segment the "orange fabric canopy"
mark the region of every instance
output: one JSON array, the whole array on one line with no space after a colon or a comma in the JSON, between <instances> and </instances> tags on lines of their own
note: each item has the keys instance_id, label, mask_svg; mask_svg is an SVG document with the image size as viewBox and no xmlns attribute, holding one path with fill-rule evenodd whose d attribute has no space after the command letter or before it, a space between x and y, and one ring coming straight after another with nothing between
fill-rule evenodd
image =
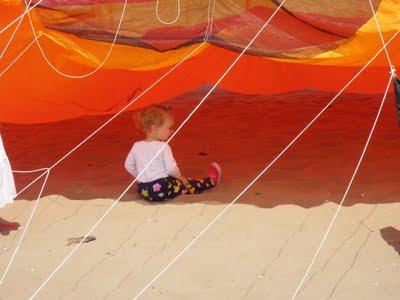
<instances>
[{"instance_id":1,"label":"orange fabric canopy","mask_svg":"<svg viewBox=\"0 0 400 300\"><path fill-rule=\"evenodd\" d=\"M43 123L87 115L110 114L118 111L196 49L190 57L128 108L133 109L157 102L162 102L195 89L214 84L232 63L277 7L277 1L240 1L234 0L218 1L213 8L213 1L187 1L176 24L163 25L155 17L155 1L127 1L118 37L106 61L102 64L110 50L124 6L125 1L72 1L48 0L42 2L29 13L32 23L26 14L18 28L18 21L0 34L0 54L4 50L16 29L15 35L0 60L0 80L1 100L0 121L15 123ZM327 91L338 91L383 47L368 2L355 0L347 1L337 1L336 17L321 0L310 5L305 1L297 1L297 5L288 3L275 17L224 80L220 83L219 88L245 94L269 94L309 88ZM400 65L400 40L396 35L400 27L400 4L393 0L373 1L385 42L395 36L387 48L394 66ZM383 51L346 91L357 93L381 93L388 78L390 69ZM24 11L24 4L18 1L0 0L0 28L4 28ZM161 2L160 13L168 20L174 19L176 1ZM102 65L93 75L82 78L69 78L65 75L81 76L94 70ZM38 37L34 43L34 32ZM15 60L27 48L26 52Z\"/></svg>"}]
</instances>

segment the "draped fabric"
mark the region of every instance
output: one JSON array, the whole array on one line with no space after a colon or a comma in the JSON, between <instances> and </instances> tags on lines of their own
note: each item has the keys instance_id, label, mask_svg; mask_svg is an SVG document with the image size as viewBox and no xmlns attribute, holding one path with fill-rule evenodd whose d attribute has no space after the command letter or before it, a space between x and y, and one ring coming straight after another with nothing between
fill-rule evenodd
<instances>
[{"instance_id":1,"label":"draped fabric","mask_svg":"<svg viewBox=\"0 0 400 300\"><path fill-rule=\"evenodd\" d=\"M125 106L133 96L137 96L193 51L192 55L158 84L128 108L133 109L153 103L165 101L196 89L213 85L252 39L283 0L165 0L126 0L44 0L29 12L32 23L26 15L0 61L0 121L16 123L41 123L84 116L115 113ZM218 88L239 93L266 95L310 88L325 91L338 91L381 49L382 44L369 2L362 0L339 0L334 2L326 0L287 0L225 79L220 83ZM383 52L373 60L360 79L348 87L348 92L365 93L380 93L389 75L388 63ZM400 3L395 0L373 0L373 5L385 41L389 41L400 28ZM24 11L26 3L15 0L0 0L0 28L3 28ZM396 36L387 47L394 65L400 65L400 40ZM0 54L6 46L16 27L16 23L0 34ZM39 37L8 70L9 65L34 39L33 31ZM61 74L77 76L86 75L99 66L103 66L91 76L80 78L69 78ZM29 6L37 4L35 0Z\"/></svg>"}]
</instances>

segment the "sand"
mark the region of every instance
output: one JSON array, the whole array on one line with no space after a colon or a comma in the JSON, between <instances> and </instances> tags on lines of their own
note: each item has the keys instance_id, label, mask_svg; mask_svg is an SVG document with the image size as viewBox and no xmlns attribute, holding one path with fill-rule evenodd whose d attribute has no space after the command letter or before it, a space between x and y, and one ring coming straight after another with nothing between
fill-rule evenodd
<instances>
[{"instance_id":1,"label":"sand","mask_svg":"<svg viewBox=\"0 0 400 300\"><path fill-rule=\"evenodd\" d=\"M382 95L348 95L342 96L304 136L179 260L142 295L142 299L290 299L302 277L342 197L371 126ZM223 183L214 190L198 196L184 196L164 204L153 205L139 200L134 190L129 191L93 233L97 240L83 245L38 295L37 299L131 299L168 263L255 177L335 94L307 91L269 96L246 96L217 90L171 144L184 175L195 177L202 176L209 162L218 160L224 171ZM299 295L298 299L397 299L400 294L400 218L398 175L400 157L397 150L399 130L391 98L389 98L363 164L334 227ZM28 299L73 247L67 245L68 238L83 236L130 182L130 178L123 169L123 161L131 145L140 135L133 127L130 114L126 113L58 166L53 169L37 212L11 268L0 290L0 299ZM79 119L39 125L21 125L5 124L1 130L13 169L31 169L49 166L107 119L107 116L90 116ZM22 194L16 202L0 211L0 217L9 222L16 222L24 226L35 202L40 186L39 182ZM173 108L178 123L191 111L206 89L201 89L168 102ZM3 229L0 238L0 267L4 270L22 230ZM17 186L20 190L35 175L17 175Z\"/></svg>"},{"instance_id":2,"label":"sand","mask_svg":"<svg viewBox=\"0 0 400 300\"><path fill-rule=\"evenodd\" d=\"M302 277L335 209L337 204L328 203L308 209L292 205L284 205L271 208L262 208L241 204L236 205L219 221L170 269L142 295L141 299L290 299ZM40 293L38 299L131 299L201 231L222 209L224 205L209 205L204 203L151 205L140 202L124 202L119 204L93 234L98 239L82 246ZM300 294L298 299L398 299L400 288L398 281L400 270L400 256L382 237L381 230L391 226L400 228L400 204L358 204L343 209L332 232ZM108 200L70 201L61 196L50 196L41 200L38 213L0 290L1 299L27 299L43 281L73 246L67 246L67 238L82 236L112 202ZM2 215L11 219L25 220L32 206L32 201L19 201L2 211ZM6 266L21 229L3 237L0 252L0 265ZM220 189L214 192L219 196L225 193ZM400 230L395 238L400 242Z\"/></svg>"}]
</instances>

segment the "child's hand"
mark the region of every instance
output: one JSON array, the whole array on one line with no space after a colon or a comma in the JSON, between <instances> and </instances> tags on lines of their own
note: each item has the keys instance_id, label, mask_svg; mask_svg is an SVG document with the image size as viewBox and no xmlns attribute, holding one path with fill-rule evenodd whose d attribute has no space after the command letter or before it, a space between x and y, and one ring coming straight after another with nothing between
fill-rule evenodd
<instances>
[{"instance_id":1,"label":"child's hand","mask_svg":"<svg viewBox=\"0 0 400 300\"><path fill-rule=\"evenodd\" d=\"M183 184L186 185L189 183L186 177L185 177L181 175L180 178L177 178L181 181L182 181Z\"/></svg>"}]
</instances>

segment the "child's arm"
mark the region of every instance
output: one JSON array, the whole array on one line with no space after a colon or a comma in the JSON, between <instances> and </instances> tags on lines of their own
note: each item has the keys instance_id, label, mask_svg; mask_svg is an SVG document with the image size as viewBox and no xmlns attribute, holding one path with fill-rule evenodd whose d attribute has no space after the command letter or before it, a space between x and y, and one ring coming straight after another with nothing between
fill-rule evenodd
<instances>
[{"instance_id":1,"label":"child's arm","mask_svg":"<svg viewBox=\"0 0 400 300\"><path fill-rule=\"evenodd\" d=\"M136 166L135 157L133 151L133 149L132 148L128 155L125 161L125 168L132 176L137 177L138 173L138 171Z\"/></svg>"},{"instance_id":2,"label":"child's arm","mask_svg":"<svg viewBox=\"0 0 400 300\"><path fill-rule=\"evenodd\" d=\"M172 152L171 148L168 144L164 149L163 154L163 158L165 166L166 171L168 175L176 178L180 180L185 184L187 184L187 179L182 175L174 158Z\"/></svg>"}]
</instances>

